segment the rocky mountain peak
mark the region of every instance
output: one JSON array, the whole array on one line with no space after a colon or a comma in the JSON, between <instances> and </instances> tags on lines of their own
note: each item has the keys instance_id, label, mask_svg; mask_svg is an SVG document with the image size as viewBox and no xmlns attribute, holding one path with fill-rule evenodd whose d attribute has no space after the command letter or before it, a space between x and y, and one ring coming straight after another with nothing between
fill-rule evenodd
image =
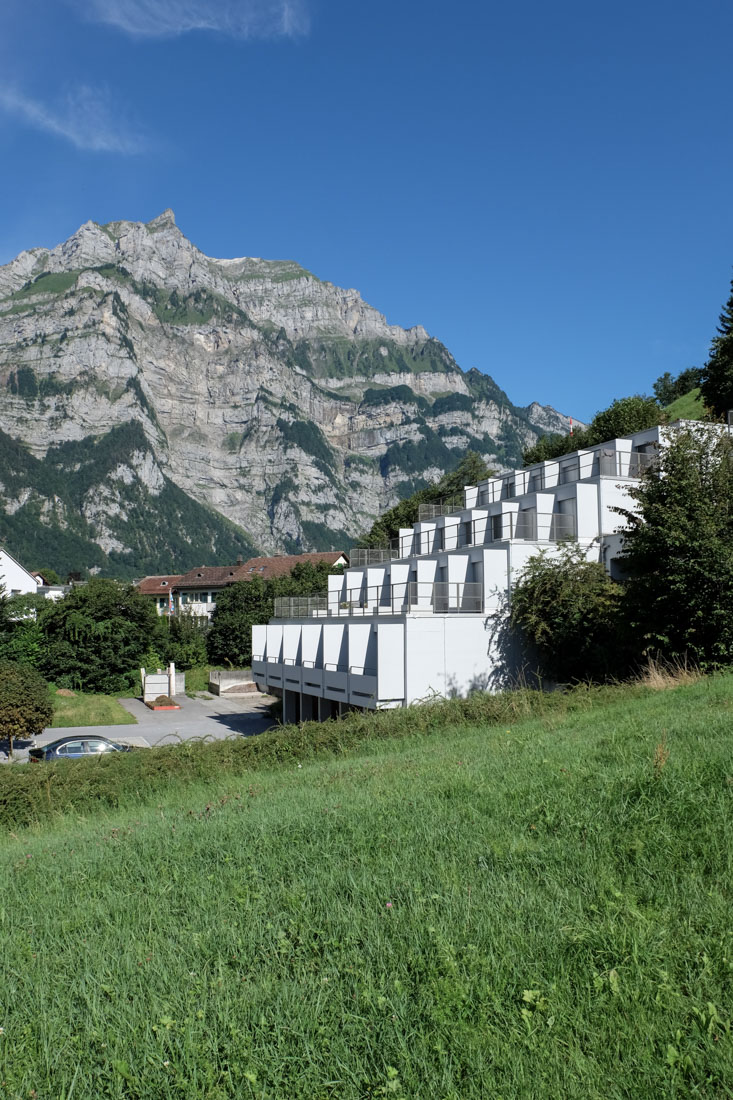
<instances>
[{"instance_id":1,"label":"rocky mountain peak","mask_svg":"<svg viewBox=\"0 0 733 1100\"><path fill-rule=\"evenodd\" d=\"M168 208L159 215L147 223L148 228L153 230L171 228L175 228L176 224L175 215L172 209Z\"/></svg>"},{"instance_id":2,"label":"rocky mountain peak","mask_svg":"<svg viewBox=\"0 0 733 1100\"><path fill-rule=\"evenodd\" d=\"M98 485L90 472L79 491L79 510L95 531L109 531L100 513L113 507L137 515L131 492L147 500L164 483L249 532L250 543L268 551L343 547L357 538L386 507L455 466L467 448L477 450L494 469L508 468L544 429L567 430L567 418L544 406L519 409L488 375L462 371L447 349L420 325L407 329L391 324L357 292L322 281L295 262L254 258L216 259L206 256L182 234L170 209L147 223L120 221L101 226L89 221L56 248L28 250L0 270L0 429L41 463L73 443L94 454L97 440L107 440L110 451L123 425L136 424L147 443L147 452L136 437L123 466L110 460ZM135 554L130 535L117 534L109 552ZM23 508L14 507L22 531Z\"/></svg>"}]
</instances>

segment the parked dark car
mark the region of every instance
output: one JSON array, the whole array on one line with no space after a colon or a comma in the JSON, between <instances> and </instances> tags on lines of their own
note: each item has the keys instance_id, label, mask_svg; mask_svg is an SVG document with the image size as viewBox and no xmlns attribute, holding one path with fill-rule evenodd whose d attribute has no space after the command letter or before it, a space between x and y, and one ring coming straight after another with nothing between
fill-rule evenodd
<instances>
[{"instance_id":1,"label":"parked dark car","mask_svg":"<svg viewBox=\"0 0 733 1100\"><path fill-rule=\"evenodd\" d=\"M29 749L29 760L36 762L43 760L49 760L80 759L97 756L111 752L130 752L131 746L113 742L103 737L91 735L86 737L81 737L77 735L60 738L49 744Z\"/></svg>"}]
</instances>

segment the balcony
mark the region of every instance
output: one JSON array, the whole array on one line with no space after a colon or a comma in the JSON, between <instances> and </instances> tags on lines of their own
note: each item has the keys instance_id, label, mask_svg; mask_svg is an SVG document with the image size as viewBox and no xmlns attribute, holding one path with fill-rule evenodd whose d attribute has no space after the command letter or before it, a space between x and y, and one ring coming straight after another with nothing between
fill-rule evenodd
<instances>
[{"instance_id":1,"label":"balcony","mask_svg":"<svg viewBox=\"0 0 733 1100\"><path fill-rule=\"evenodd\" d=\"M657 452L625 452L602 450L599 454L598 465L599 473L604 476L640 478L645 471L654 467L658 460Z\"/></svg>"},{"instance_id":2,"label":"balcony","mask_svg":"<svg viewBox=\"0 0 733 1100\"><path fill-rule=\"evenodd\" d=\"M429 582L411 581L391 585L363 586L325 597L275 597L273 620L389 615L418 611L426 611L440 614L449 613L479 613L483 611L484 598L483 584L479 582Z\"/></svg>"},{"instance_id":3,"label":"balcony","mask_svg":"<svg viewBox=\"0 0 733 1100\"><path fill-rule=\"evenodd\" d=\"M491 517L490 541L497 542L511 540L545 541L558 542L577 538L576 515L556 512L550 513L538 513L533 510L524 510Z\"/></svg>"},{"instance_id":4,"label":"balcony","mask_svg":"<svg viewBox=\"0 0 733 1100\"><path fill-rule=\"evenodd\" d=\"M455 514L465 508L465 499L463 494L447 498L435 503L421 503L418 507L418 522L429 521L446 516Z\"/></svg>"}]
</instances>

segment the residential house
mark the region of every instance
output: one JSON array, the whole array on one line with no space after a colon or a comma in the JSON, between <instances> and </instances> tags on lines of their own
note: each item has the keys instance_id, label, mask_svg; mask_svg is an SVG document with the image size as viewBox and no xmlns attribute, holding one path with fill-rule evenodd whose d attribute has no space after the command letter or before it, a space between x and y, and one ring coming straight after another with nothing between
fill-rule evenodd
<instances>
[{"instance_id":1,"label":"residential house","mask_svg":"<svg viewBox=\"0 0 733 1100\"><path fill-rule=\"evenodd\" d=\"M6 550L0 547L0 585L4 586L5 596L26 595L41 595L48 599L57 600L62 598L69 590L69 586L60 584L49 584L41 573L28 570Z\"/></svg>"},{"instance_id":2,"label":"residential house","mask_svg":"<svg viewBox=\"0 0 733 1100\"><path fill-rule=\"evenodd\" d=\"M588 560L600 560L612 576L617 575L621 545L619 507L634 507L628 492L663 444L666 428L657 427L495 477L465 488L463 502L421 506L418 521L383 550L353 549L344 575L331 577L326 598L276 600L274 619L253 628L253 676L262 690L283 692L285 721L324 719L352 708L370 709L399 707L437 696L464 696L476 688L489 689L504 686L512 671L501 630L504 601L529 558L542 550L554 555L563 541L571 540L582 547Z\"/></svg>"},{"instance_id":3,"label":"residential house","mask_svg":"<svg viewBox=\"0 0 733 1100\"><path fill-rule=\"evenodd\" d=\"M175 586L176 609L182 612L210 618L216 605L216 597L223 588L236 581L244 579L242 563L229 566L201 566L193 569L179 578Z\"/></svg>"},{"instance_id":4,"label":"residential house","mask_svg":"<svg viewBox=\"0 0 733 1100\"><path fill-rule=\"evenodd\" d=\"M180 580L182 575L156 575L143 578L137 585L139 592L154 599L158 614L174 614L175 606L173 591L175 583Z\"/></svg>"},{"instance_id":5,"label":"residential house","mask_svg":"<svg viewBox=\"0 0 733 1100\"><path fill-rule=\"evenodd\" d=\"M211 618L216 605L216 596L226 586L237 581L250 579L254 576L259 576L266 580L288 574L298 563L307 562L314 564L325 562L331 566L348 565L348 558L343 552L326 552L253 558L246 562L239 559L236 564L229 566L198 566L182 575L155 575L144 578L136 584L141 593L154 599L159 614L173 614L184 613Z\"/></svg>"},{"instance_id":6,"label":"residential house","mask_svg":"<svg viewBox=\"0 0 733 1100\"><path fill-rule=\"evenodd\" d=\"M254 576L259 576L266 580L290 574L297 565L305 563L316 565L324 563L332 567L347 567L349 563L348 555L341 551L317 552L296 555L282 555L255 557L250 559L242 565L242 571L245 579Z\"/></svg>"}]
</instances>

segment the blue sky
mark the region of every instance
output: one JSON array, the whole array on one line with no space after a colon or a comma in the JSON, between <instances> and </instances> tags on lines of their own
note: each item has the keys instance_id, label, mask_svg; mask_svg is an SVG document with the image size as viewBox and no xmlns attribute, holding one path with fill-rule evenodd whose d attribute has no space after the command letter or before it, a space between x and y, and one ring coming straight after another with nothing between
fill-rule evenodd
<instances>
[{"instance_id":1,"label":"blue sky","mask_svg":"<svg viewBox=\"0 0 733 1100\"><path fill-rule=\"evenodd\" d=\"M487 371L519 405L535 399L586 420L616 397L650 390L657 375L703 362L729 287L733 258L733 82L730 65L733 9L728 1L601 3L519 1L514 3L296 0L4 0L0 17L0 141L2 149L0 263L31 245L54 246L87 220L147 220L171 206L185 234L209 255L295 259L324 279L357 289L393 323L423 325L447 345L462 367Z\"/></svg>"}]
</instances>

